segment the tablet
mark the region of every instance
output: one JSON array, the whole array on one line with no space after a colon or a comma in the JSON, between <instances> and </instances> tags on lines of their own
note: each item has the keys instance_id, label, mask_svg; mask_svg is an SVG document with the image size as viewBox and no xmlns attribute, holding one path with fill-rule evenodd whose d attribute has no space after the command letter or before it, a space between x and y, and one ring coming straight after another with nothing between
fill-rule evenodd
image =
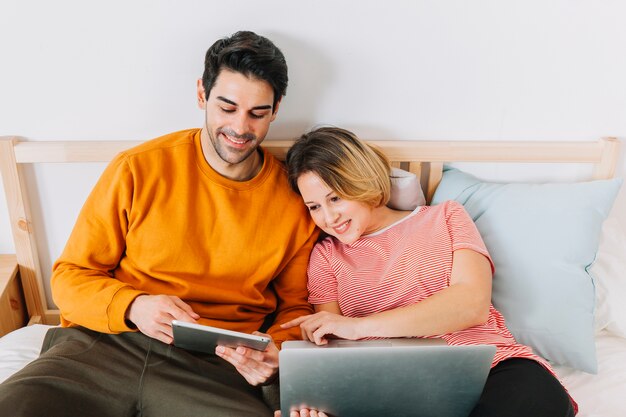
<instances>
[{"instance_id":1,"label":"tablet","mask_svg":"<svg viewBox=\"0 0 626 417\"><path fill-rule=\"evenodd\" d=\"M174 320L172 324L174 340L174 345L181 348L194 351L209 353L215 353L215 349L217 345L235 348L241 346L263 351L271 340L269 337L255 335L192 323L178 321Z\"/></svg>"}]
</instances>

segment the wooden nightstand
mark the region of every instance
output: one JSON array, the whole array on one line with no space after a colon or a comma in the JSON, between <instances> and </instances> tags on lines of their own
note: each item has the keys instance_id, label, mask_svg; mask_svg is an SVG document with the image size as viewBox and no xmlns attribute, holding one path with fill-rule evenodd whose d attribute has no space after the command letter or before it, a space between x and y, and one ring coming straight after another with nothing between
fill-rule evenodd
<instances>
[{"instance_id":1,"label":"wooden nightstand","mask_svg":"<svg viewBox=\"0 0 626 417\"><path fill-rule=\"evenodd\" d=\"M25 304L21 283L19 277L19 271L15 255L0 255L0 336L27 325L27 318Z\"/></svg>"}]
</instances>

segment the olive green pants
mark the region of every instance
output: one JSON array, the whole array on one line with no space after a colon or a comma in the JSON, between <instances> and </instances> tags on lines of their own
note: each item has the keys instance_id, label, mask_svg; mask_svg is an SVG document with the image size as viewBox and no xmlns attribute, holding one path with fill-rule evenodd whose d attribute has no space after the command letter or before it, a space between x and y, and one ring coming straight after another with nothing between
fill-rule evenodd
<instances>
[{"instance_id":1,"label":"olive green pants","mask_svg":"<svg viewBox=\"0 0 626 417\"><path fill-rule=\"evenodd\" d=\"M0 417L65 417L69 416L110 417L140 416L145 417L177 417L272 416L272 412L262 399L261 389L249 385L233 366L215 355L191 353L148 337L140 333L104 334L81 328L52 328L46 335L40 357L0 385Z\"/></svg>"}]
</instances>

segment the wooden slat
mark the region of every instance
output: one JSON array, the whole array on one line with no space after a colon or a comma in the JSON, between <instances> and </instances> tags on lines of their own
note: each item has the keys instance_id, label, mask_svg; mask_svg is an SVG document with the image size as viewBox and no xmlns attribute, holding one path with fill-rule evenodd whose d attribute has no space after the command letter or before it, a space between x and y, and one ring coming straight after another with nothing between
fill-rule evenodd
<instances>
[{"instance_id":1,"label":"wooden slat","mask_svg":"<svg viewBox=\"0 0 626 417\"><path fill-rule=\"evenodd\" d=\"M50 141L32 142L20 141L15 146L15 155L17 163L48 163L95 162L107 162L120 152L140 144L140 141Z\"/></svg>"},{"instance_id":2,"label":"wooden slat","mask_svg":"<svg viewBox=\"0 0 626 417\"><path fill-rule=\"evenodd\" d=\"M602 140L594 142L542 142L522 141L516 142L460 141L371 141L371 143L381 148L391 160L437 162L537 162L546 163L550 162L567 163L599 163L605 147Z\"/></svg>"},{"instance_id":3,"label":"wooden slat","mask_svg":"<svg viewBox=\"0 0 626 417\"><path fill-rule=\"evenodd\" d=\"M599 162L595 166L593 177L595 179L608 179L614 177L619 155L620 143L617 138L613 137L602 138L601 142L604 148Z\"/></svg>"},{"instance_id":4,"label":"wooden slat","mask_svg":"<svg viewBox=\"0 0 626 417\"><path fill-rule=\"evenodd\" d=\"M437 187L441 181L443 173L443 162L434 162L430 163L430 167L428 175L427 186L425 193L426 201L428 205L431 202Z\"/></svg>"},{"instance_id":5,"label":"wooden slat","mask_svg":"<svg viewBox=\"0 0 626 417\"><path fill-rule=\"evenodd\" d=\"M141 141L44 141L34 142L20 141L15 144L15 156L17 163L62 163L85 162L108 162L116 155L121 152L142 143ZM266 141L262 144L279 159L284 160L287 152L293 141Z\"/></svg>"},{"instance_id":6,"label":"wooden slat","mask_svg":"<svg viewBox=\"0 0 626 417\"><path fill-rule=\"evenodd\" d=\"M418 179L421 179L422 173L422 165L424 165L420 162L409 162L408 165L408 171L414 174L415 174Z\"/></svg>"},{"instance_id":7,"label":"wooden slat","mask_svg":"<svg viewBox=\"0 0 626 417\"><path fill-rule=\"evenodd\" d=\"M21 166L16 163L13 144L15 139L9 138L3 138L0 142L0 171L2 175L15 247L17 261L19 265L21 280L29 316L38 315L43 316L46 303L42 276L33 228L29 202L21 172Z\"/></svg>"},{"instance_id":8,"label":"wooden slat","mask_svg":"<svg viewBox=\"0 0 626 417\"><path fill-rule=\"evenodd\" d=\"M60 324L60 311L57 309L47 309L45 313L45 323L49 324L54 325Z\"/></svg>"},{"instance_id":9,"label":"wooden slat","mask_svg":"<svg viewBox=\"0 0 626 417\"><path fill-rule=\"evenodd\" d=\"M600 163L607 142L617 142L613 137L594 142L534 142L530 141L510 142L466 141L368 141L382 149L391 161L458 162L539 162ZM117 153L141 143L137 141L50 141L32 142L20 141L15 146L15 154L17 163L64 162L105 162L111 160ZM265 140L263 146L283 161L293 141L281 141Z\"/></svg>"}]
</instances>

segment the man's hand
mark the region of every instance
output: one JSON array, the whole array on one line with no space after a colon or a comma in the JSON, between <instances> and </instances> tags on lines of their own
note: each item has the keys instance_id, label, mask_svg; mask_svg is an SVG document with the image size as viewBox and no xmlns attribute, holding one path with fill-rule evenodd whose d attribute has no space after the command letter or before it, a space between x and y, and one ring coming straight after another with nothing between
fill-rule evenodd
<instances>
[{"instance_id":1,"label":"man's hand","mask_svg":"<svg viewBox=\"0 0 626 417\"><path fill-rule=\"evenodd\" d=\"M216 355L231 363L246 380L250 384L254 386L262 385L272 381L277 374L278 370L278 349L272 340L268 346L264 351L260 351L253 349L240 346L235 349L223 346L216 346ZM253 334L270 337L269 335L258 332L254 332Z\"/></svg>"},{"instance_id":2,"label":"man's hand","mask_svg":"<svg viewBox=\"0 0 626 417\"><path fill-rule=\"evenodd\" d=\"M127 319L137 326L138 330L146 335L161 341L167 344L171 344L173 340L173 334L171 324L172 320L176 320L194 323L201 317L193 311L191 307L176 296L160 295L139 295L131 304L127 313Z\"/></svg>"}]
</instances>

